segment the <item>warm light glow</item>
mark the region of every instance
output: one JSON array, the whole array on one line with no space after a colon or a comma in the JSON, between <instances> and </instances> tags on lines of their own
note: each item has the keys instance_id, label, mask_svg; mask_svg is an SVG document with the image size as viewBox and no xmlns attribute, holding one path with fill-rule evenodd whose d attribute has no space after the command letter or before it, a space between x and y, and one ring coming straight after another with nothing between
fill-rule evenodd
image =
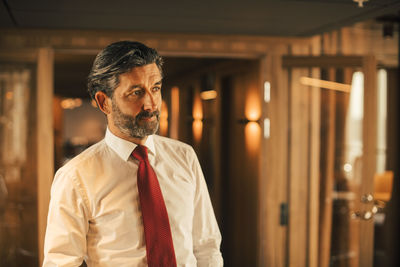
<instances>
[{"instance_id":1,"label":"warm light glow","mask_svg":"<svg viewBox=\"0 0 400 267\"><path fill-rule=\"evenodd\" d=\"M256 122L250 122L246 124L245 129L245 139L246 149L251 153L256 153L259 151L261 135L261 129L260 125Z\"/></svg>"},{"instance_id":2,"label":"warm light glow","mask_svg":"<svg viewBox=\"0 0 400 267\"><path fill-rule=\"evenodd\" d=\"M270 93L271 87L270 82L266 81L265 83L264 81L264 102L269 103L270 101Z\"/></svg>"},{"instance_id":3,"label":"warm light glow","mask_svg":"<svg viewBox=\"0 0 400 267\"><path fill-rule=\"evenodd\" d=\"M179 107L180 103L179 88L177 87L172 87L171 90L171 105L170 124L170 137L174 139L178 139L179 127Z\"/></svg>"},{"instance_id":4,"label":"warm light glow","mask_svg":"<svg viewBox=\"0 0 400 267\"><path fill-rule=\"evenodd\" d=\"M160 117L160 135L165 136L169 135L168 134L168 107L165 101L162 101Z\"/></svg>"},{"instance_id":5,"label":"warm light glow","mask_svg":"<svg viewBox=\"0 0 400 267\"><path fill-rule=\"evenodd\" d=\"M256 121L260 119L261 113L261 108L260 97L256 90L249 90L249 93L247 94L245 106L245 117L250 121Z\"/></svg>"},{"instance_id":6,"label":"warm light glow","mask_svg":"<svg viewBox=\"0 0 400 267\"><path fill-rule=\"evenodd\" d=\"M382 173L380 173L375 175L374 180L374 199L377 200L388 202L391 198L393 183L393 179L394 173L391 171L386 171Z\"/></svg>"},{"instance_id":7,"label":"warm light glow","mask_svg":"<svg viewBox=\"0 0 400 267\"><path fill-rule=\"evenodd\" d=\"M192 127L194 140L197 142L199 142L200 141L202 137L203 123L201 119L195 119L193 122Z\"/></svg>"},{"instance_id":8,"label":"warm light glow","mask_svg":"<svg viewBox=\"0 0 400 267\"><path fill-rule=\"evenodd\" d=\"M6 98L7 100L11 100L13 97L13 92L12 91L8 91L6 94Z\"/></svg>"},{"instance_id":9,"label":"warm light glow","mask_svg":"<svg viewBox=\"0 0 400 267\"><path fill-rule=\"evenodd\" d=\"M352 170L352 165L350 163L346 163L345 165L344 163L343 170L346 172L351 172Z\"/></svg>"},{"instance_id":10,"label":"warm light glow","mask_svg":"<svg viewBox=\"0 0 400 267\"><path fill-rule=\"evenodd\" d=\"M313 78L305 77L301 77L300 79L300 83L307 86L311 86L334 90L349 93L351 90L351 85L340 83L323 80Z\"/></svg>"},{"instance_id":11,"label":"warm light glow","mask_svg":"<svg viewBox=\"0 0 400 267\"><path fill-rule=\"evenodd\" d=\"M68 98L61 101L61 107L64 109L73 109L81 106L82 104L82 99L78 98L72 99L74 98Z\"/></svg>"},{"instance_id":12,"label":"warm light glow","mask_svg":"<svg viewBox=\"0 0 400 267\"><path fill-rule=\"evenodd\" d=\"M270 136L270 120L267 118L265 118L264 121L264 138L268 139Z\"/></svg>"},{"instance_id":13,"label":"warm light glow","mask_svg":"<svg viewBox=\"0 0 400 267\"><path fill-rule=\"evenodd\" d=\"M350 102L349 104L350 108L349 113L350 111L350 117L355 120L362 120L363 118L364 104L364 76L362 72L356 72L353 74L352 81L352 92L350 96Z\"/></svg>"},{"instance_id":14,"label":"warm light glow","mask_svg":"<svg viewBox=\"0 0 400 267\"><path fill-rule=\"evenodd\" d=\"M388 110L387 97L388 99L387 90L388 89L387 82L388 84L387 78L388 78L386 69L380 69L377 73L377 80L378 84L377 89L377 115L376 119L377 141L377 147L378 151L383 151L376 154L377 158L376 171L380 173L386 171L386 164L387 156L385 152L387 147L387 118Z\"/></svg>"},{"instance_id":15,"label":"warm light glow","mask_svg":"<svg viewBox=\"0 0 400 267\"><path fill-rule=\"evenodd\" d=\"M91 101L91 106L95 108L98 108L97 103L93 98Z\"/></svg>"},{"instance_id":16,"label":"warm light glow","mask_svg":"<svg viewBox=\"0 0 400 267\"><path fill-rule=\"evenodd\" d=\"M200 96L202 100L211 100L216 98L217 96L217 91L213 90L208 90L210 91L204 91L200 93Z\"/></svg>"},{"instance_id":17,"label":"warm light glow","mask_svg":"<svg viewBox=\"0 0 400 267\"><path fill-rule=\"evenodd\" d=\"M203 111L201 99L197 93L194 99L193 106L192 115L195 120L198 119L203 119Z\"/></svg>"},{"instance_id":18,"label":"warm light glow","mask_svg":"<svg viewBox=\"0 0 400 267\"><path fill-rule=\"evenodd\" d=\"M201 100L201 97L197 92L194 98L192 114L194 120L192 125L193 137L196 142L198 142L201 140L202 136L203 122L202 123L203 115L203 108Z\"/></svg>"}]
</instances>

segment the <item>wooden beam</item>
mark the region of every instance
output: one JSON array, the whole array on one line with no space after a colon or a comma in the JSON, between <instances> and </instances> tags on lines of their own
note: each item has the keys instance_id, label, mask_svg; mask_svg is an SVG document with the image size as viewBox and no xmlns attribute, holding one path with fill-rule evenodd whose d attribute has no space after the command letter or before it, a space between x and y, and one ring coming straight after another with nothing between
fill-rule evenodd
<instances>
[{"instance_id":1,"label":"wooden beam","mask_svg":"<svg viewBox=\"0 0 400 267\"><path fill-rule=\"evenodd\" d=\"M0 50L0 60L3 65L9 62L14 63L12 64L19 63L35 63L37 59L37 49L25 49L27 48L21 49L16 49L6 48L8 49L4 49Z\"/></svg>"},{"instance_id":2,"label":"wooden beam","mask_svg":"<svg viewBox=\"0 0 400 267\"><path fill-rule=\"evenodd\" d=\"M284 56L282 61L283 67L287 68L292 67L307 67L311 68L312 67L328 68L333 67L331 68L350 67L363 67L363 56L338 56L324 55L322 56Z\"/></svg>"},{"instance_id":3,"label":"wooden beam","mask_svg":"<svg viewBox=\"0 0 400 267\"><path fill-rule=\"evenodd\" d=\"M54 159L53 112L53 85L54 53L51 48L38 48L37 73L37 157L37 179L38 213L38 241L39 265L42 266L44 239L46 229L48 208L50 197L50 190L52 181L54 174Z\"/></svg>"}]
</instances>

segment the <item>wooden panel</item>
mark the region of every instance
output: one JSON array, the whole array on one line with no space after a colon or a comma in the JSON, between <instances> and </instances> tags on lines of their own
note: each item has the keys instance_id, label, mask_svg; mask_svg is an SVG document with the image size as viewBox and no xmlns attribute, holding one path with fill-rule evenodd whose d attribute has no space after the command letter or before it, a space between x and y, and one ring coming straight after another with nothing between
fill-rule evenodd
<instances>
[{"instance_id":1,"label":"wooden panel","mask_svg":"<svg viewBox=\"0 0 400 267\"><path fill-rule=\"evenodd\" d=\"M37 175L38 209L38 220L39 264L41 265L43 258L43 248L49 202L50 198L50 189L54 172L54 153L53 118L52 114L53 102L53 64L54 54L51 48L41 48L38 53L37 74L37 157L38 171Z\"/></svg>"},{"instance_id":2,"label":"wooden panel","mask_svg":"<svg viewBox=\"0 0 400 267\"><path fill-rule=\"evenodd\" d=\"M4 49L0 50L0 59L2 64L9 62L15 63L19 62L24 63L35 63L37 58L37 50L35 49L14 49L11 47L6 48L8 49Z\"/></svg>"},{"instance_id":3,"label":"wooden panel","mask_svg":"<svg viewBox=\"0 0 400 267\"><path fill-rule=\"evenodd\" d=\"M180 100L179 102L180 94L179 89L178 87L175 87L171 88L171 105L170 119L169 134L171 138L175 139L179 139L179 118Z\"/></svg>"},{"instance_id":4,"label":"wooden panel","mask_svg":"<svg viewBox=\"0 0 400 267\"><path fill-rule=\"evenodd\" d=\"M283 66L286 67L361 67L363 63L361 56L350 56L328 55L321 56L283 56Z\"/></svg>"},{"instance_id":5,"label":"wooden panel","mask_svg":"<svg viewBox=\"0 0 400 267\"><path fill-rule=\"evenodd\" d=\"M239 124L238 120L246 117L248 120L247 108L251 105L259 105L258 101L260 101L258 81L258 65L244 72L233 77L233 85L231 111L230 163L230 172L229 183L231 183L231 201L235 211L231 213L232 219L229 223L232 224L233 244L230 264L233 266L256 266L258 249L258 237L257 233L258 225L258 202L259 152L259 143L255 147L246 142L250 139L250 142L259 142L259 132L247 129L251 123L257 128L259 125L255 122L251 122L247 124ZM254 92L256 97L252 98Z\"/></svg>"}]
</instances>

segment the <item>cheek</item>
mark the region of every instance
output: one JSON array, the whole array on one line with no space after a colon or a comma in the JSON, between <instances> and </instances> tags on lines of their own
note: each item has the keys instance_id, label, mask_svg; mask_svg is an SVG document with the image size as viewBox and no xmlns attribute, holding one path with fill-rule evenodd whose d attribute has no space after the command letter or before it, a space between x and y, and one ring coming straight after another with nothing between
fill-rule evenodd
<instances>
[{"instance_id":1,"label":"cheek","mask_svg":"<svg viewBox=\"0 0 400 267\"><path fill-rule=\"evenodd\" d=\"M157 107L160 111L161 110L162 100L161 92L156 98Z\"/></svg>"},{"instance_id":2,"label":"cheek","mask_svg":"<svg viewBox=\"0 0 400 267\"><path fill-rule=\"evenodd\" d=\"M134 116L140 113L142 105L139 104L141 103L133 102L128 102L121 105L120 106L121 112L128 115Z\"/></svg>"}]
</instances>

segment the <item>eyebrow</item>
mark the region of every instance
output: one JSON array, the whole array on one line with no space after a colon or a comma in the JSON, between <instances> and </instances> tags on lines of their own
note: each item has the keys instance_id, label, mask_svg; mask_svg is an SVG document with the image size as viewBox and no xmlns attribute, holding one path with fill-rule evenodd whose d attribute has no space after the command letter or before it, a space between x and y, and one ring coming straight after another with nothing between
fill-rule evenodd
<instances>
[{"instance_id":1,"label":"eyebrow","mask_svg":"<svg viewBox=\"0 0 400 267\"><path fill-rule=\"evenodd\" d=\"M135 84L131 86L130 85L129 90L132 90L138 88L142 88L144 87L143 84ZM162 83L162 79L157 82L153 84L153 86L156 85L161 85Z\"/></svg>"}]
</instances>

